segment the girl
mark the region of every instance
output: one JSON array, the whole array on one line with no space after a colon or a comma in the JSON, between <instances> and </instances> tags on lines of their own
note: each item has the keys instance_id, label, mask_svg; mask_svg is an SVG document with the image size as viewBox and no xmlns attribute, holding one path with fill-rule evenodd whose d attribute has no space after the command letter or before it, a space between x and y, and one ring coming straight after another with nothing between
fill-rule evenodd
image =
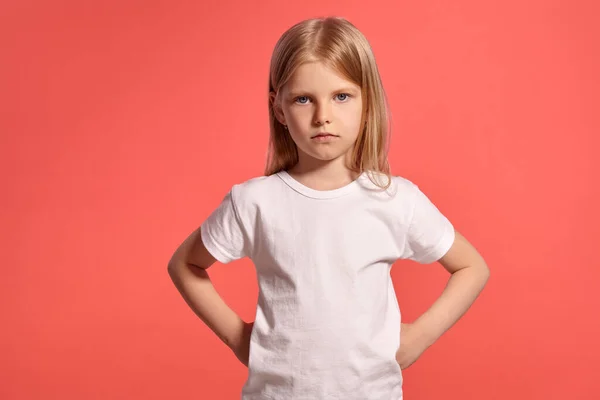
<instances>
[{"instance_id":1,"label":"girl","mask_svg":"<svg viewBox=\"0 0 600 400\"><path fill-rule=\"evenodd\" d=\"M382 84L371 48L363 35L349 21L339 18L303 20L284 33L276 45L271 61L269 102L270 122L270 147L266 174L233 186L216 209L177 249L168 265L171 278L188 305L249 369L241 399L289 399L399 400L403 398L401 370L409 366L466 312L486 283L489 273L484 260L415 184L404 178L391 175L386 155L387 109ZM391 265L398 259L410 259L423 264L437 261L452 274L445 290L432 307L412 324L403 324L390 275ZM255 322L245 322L226 305L212 285L206 270L216 261L227 263L248 256L256 266L259 290Z\"/></svg>"}]
</instances>

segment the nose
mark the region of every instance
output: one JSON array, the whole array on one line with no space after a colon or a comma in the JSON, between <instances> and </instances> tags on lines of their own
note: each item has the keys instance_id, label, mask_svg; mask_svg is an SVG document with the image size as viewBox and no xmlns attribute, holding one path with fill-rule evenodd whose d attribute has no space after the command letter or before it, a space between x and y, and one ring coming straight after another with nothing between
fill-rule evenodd
<instances>
[{"instance_id":1,"label":"nose","mask_svg":"<svg viewBox=\"0 0 600 400\"><path fill-rule=\"evenodd\" d=\"M315 116L314 121L316 125L322 125L331 123L331 111L327 105L323 105L319 106L315 113Z\"/></svg>"}]
</instances>

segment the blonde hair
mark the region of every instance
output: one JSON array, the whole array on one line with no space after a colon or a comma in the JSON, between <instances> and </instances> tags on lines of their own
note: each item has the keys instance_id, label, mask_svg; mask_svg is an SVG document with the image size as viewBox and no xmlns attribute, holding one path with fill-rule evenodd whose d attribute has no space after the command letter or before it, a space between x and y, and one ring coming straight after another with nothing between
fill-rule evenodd
<instances>
[{"instance_id":1,"label":"blonde hair","mask_svg":"<svg viewBox=\"0 0 600 400\"><path fill-rule=\"evenodd\" d=\"M387 156L390 131L389 108L374 56L366 37L351 23L342 17L329 17L310 19L300 22L290 28L281 36L274 49L270 65L269 92L277 93L276 102L280 90L288 81L298 67L306 62L319 61L324 63L344 77L360 87L363 103L361 121L361 128L352 152L350 169L356 172L381 173L387 176L387 184L377 183L369 173L370 180L382 189L387 189L391 183L390 168ZM290 169L298 162L298 149L289 133L276 117L273 104L269 99L270 134L265 175L271 175L280 171Z\"/></svg>"}]
</instances>

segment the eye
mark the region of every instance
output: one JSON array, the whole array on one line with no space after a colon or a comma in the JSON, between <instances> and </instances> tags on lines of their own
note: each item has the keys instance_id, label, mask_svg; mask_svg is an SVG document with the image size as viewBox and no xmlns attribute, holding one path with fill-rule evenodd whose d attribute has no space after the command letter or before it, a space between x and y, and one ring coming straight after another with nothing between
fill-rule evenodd
<instances>
[{"instance_id":1,"label":"eye","mask_svg":"<svg viewBox=\"0 0 600 400\"><path fill-rule=\"evenodd\" d=\"M307 104L310 99L308 96L299 96L293 99L294 103L299 104ZM342 102L346 102L348 99L352 97L353 96L347 93L339 93L334 97L338 100Z\"/></svg>"},{"instance_id":2,"label":"eye","mask_svg":"<svg viewBox=\"0 0 600 400\"><path fill-rule=\"evenodd\" d=\"M308 100L308 97L306 96L300 96L296 98L295 97L294 102L295 102L299 104L306 104L306 102L301 100Z\"/></svg>"}]
</instances>

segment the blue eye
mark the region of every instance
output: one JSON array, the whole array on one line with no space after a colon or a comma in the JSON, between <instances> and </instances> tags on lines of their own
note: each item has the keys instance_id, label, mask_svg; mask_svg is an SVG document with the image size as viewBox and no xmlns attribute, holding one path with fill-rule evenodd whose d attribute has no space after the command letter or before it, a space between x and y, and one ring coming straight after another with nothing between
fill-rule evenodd
<instances>
[{"instance_id":1,"label":"blue eye","mask_svg":"<svg viewBox=\"0 0 600 400\"><path fill-rule=\"evenodd\" d=\"M308 96L299 96L294 99L294 103L301 104L307 104L310 99ZM337 100L343 102L347 101L350 97L352 97L350 94L346 93L340 93L335 96Z\"/></svg>"}]
</instances>

